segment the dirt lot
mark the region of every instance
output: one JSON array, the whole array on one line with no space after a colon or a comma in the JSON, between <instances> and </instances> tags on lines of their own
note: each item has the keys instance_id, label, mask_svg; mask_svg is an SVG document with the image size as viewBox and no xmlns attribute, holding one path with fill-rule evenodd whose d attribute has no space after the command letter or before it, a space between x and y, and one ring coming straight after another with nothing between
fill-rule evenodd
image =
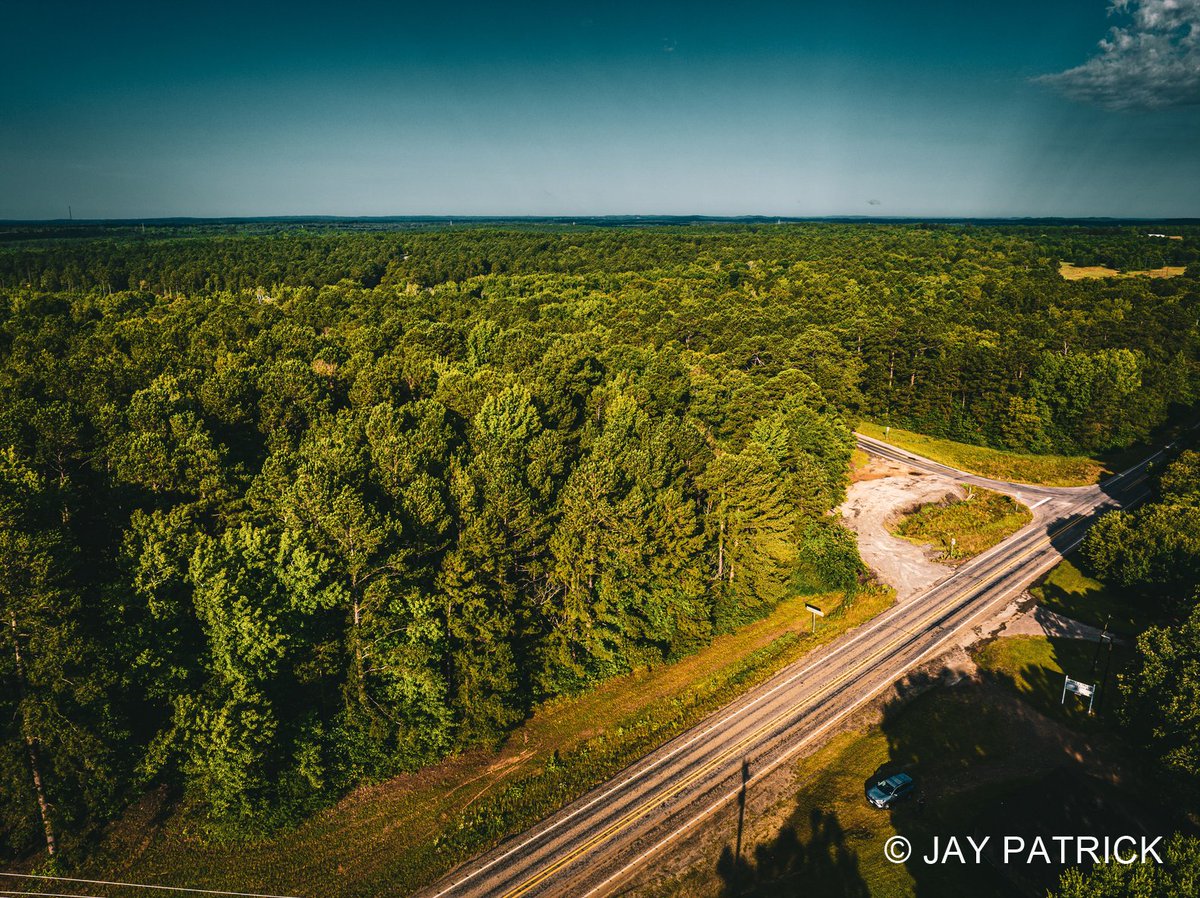
<instances>
[{"instance_id":1,"label":"dirt lot","mask_svg":"<svg viewBox=\"0 0 1200 898\"><path fill-rule=\"evenodd\" d=\"M904 602L948 576L953 571L950 566L934 560L931 551L890 534L889 523L927 503L936 502L947 497L961 498L965 496L964 489L952 480L933 474L923 473L883 459L873 458L859 470L839 511L847 524L858 533L860 553L864 561L881 580L895 589L898 602Z\"/></svg>"}]
</instances>

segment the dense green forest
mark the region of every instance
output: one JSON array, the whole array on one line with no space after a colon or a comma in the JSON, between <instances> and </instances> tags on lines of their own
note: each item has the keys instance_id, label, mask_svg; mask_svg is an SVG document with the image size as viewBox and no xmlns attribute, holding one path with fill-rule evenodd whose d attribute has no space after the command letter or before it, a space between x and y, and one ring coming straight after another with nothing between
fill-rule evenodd
<instances>
[{"instance_id":1,"label":"dense green forest","mask_svg":"<svg viewBox=\"0 0 1200 898\"><path fill-rule=\"evenodd\" d=\"M1186 451L1162 467L1153 499L1135 510L1108 512L1089 532L1083 547L1083 561L1093 573L1119 588L1125 599L1159 622L1138 634L1127 669L1120 676L1118 719L1130 741L1141 750L1163 801L1192 822L1186 833L1178 833L1163 847L1163 865L1102 863L1086 873L1077 867L1066 870L1054 898L1178 898L1195 895L1200 887L1200 840L1195 837L1195 816L1200 804L1200 531L1200 451Z\"/></svg>"},{"instance_id":2,"label":"dense green forest","mask_svg":"<svg viewBox=\"0 0 1200 898\"><path fill-rule=\"evenodd\" d=\"M1082 554L1092 573L1119 589L1127 602L1140 606L1148 619L1160 621L1137 636L1133 662L1121 678L1121 716L1133 741L1141 744L1170 783L1169 791L1190 808L1200 808L1200 653L1200 452L1187 450L1163 468L1153 500L1133 510L1113 511L1103 516L1087 535Z\"/></svg>"},{"instance_id":3,"label":"dense green forest","mask_svg":"<svg viewBox=\"0 0 1200 898\"><path fill-rule=\"evenodd\" d=\"M855 421L864 418L982 444L1026 450L1099 453L1135 445L1200 399L1200 228L1175 228L1184 240L1146 238L1145 228L788 224L654 227L279 228L18 232L0 248L0 587L6 633L0 659L0 856L12 857L53 844L63 853L150 785L171 785L215 838L246 837L308 814L358 783L417 768L464 747L499 740L538 703L630 669L688 654L719 633L766 614L788 592L855 588L864 575L853 539L828 513L844 496ZM1191 265L1184 277L1065 282L1056 271L1059 261ZM1097 542L1094 562L1134 581L1143 562L1132 547L1107 557ZM1167 576L1194 576L1168 561Z\"/></svg>"}]
</instances>

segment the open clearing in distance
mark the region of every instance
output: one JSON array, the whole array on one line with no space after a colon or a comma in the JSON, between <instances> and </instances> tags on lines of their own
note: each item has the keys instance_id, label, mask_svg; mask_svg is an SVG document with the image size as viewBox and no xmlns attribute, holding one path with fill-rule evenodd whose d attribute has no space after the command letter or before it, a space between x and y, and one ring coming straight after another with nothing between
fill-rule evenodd
<instances>
[{"instance_id":1,"label":"open clearing in distance","mask_svg":"<svg viewBox=\"0 0 1200 898\"><path fill-rule=\"evenodd\" d=\"M1142 277L1159 278L1169 278L1183 275L1186 270L1185 266L1165 266L1156 269L1138 270L1123 272L1103 266L1077 266L1068 262L1060 262L1059 273L1065 279L1070 281L1086 279Z\"/></svg>"}]
</instances>

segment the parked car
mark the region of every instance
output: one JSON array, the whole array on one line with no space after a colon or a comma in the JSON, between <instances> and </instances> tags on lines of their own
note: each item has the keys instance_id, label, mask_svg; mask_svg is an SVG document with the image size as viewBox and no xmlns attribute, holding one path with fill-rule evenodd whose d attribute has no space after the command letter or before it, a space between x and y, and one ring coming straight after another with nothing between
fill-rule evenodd
<instances>
[{"instance_id":1,"label":"parked car","mask_svg":"<svg viewBox=\"0 0 1200 898\"><path fill-rule=\"evenodd\" d=\"M866 791L867 800L874 806L881 809L891 808L894 804L908 797L913 793L915 786L912 777L904 773L898 773L877 781L869 786Z\"/></svg>"}]
</instances>

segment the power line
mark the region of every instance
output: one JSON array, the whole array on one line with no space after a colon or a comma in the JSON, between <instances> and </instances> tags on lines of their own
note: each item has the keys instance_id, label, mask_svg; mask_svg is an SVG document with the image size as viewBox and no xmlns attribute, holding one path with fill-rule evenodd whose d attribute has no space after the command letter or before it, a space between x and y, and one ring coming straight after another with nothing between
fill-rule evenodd
<instances>
[{"instance_id":1,"label":"power line","mask_svg":"<svg viewBox=\"0 0 1200 898\"><path fill-rule=\"evenodd\" d=\"M3 872L0 876L14 878L61 881L92 885L99 885L181 892L209 895L236 896L236 898L296 898L296 896L290 896L194 888L87 879L42 875L9 873Z\"/></svg>"}]
</instances>

